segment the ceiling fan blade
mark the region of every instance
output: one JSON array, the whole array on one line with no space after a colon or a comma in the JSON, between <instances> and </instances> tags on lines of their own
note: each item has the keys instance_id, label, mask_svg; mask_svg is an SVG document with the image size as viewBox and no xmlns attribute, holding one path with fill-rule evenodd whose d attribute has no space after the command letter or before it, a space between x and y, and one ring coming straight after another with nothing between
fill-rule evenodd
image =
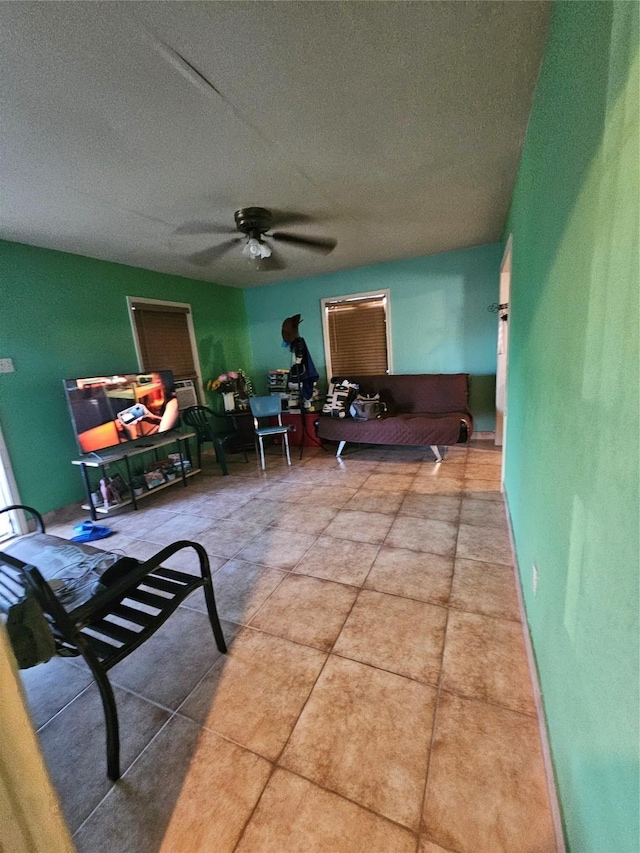
<instances>
[{"instance_id":1,"label":"ceiling fan blade","mask_svg":"<svg viewBox=\"0 0 640 853\"><path fill-rule=\"evenodd\" d=\"M286 226L298 224L303 224L312 221L313 217L308 214L298 212L279 210L271 210L272 218L272 226Z\"/></svg>"},{"instance_id":2,"label":"ceiling fan blade","mask_svg":"<svg viewBox=\"0 0 640 853\"><path fill-rule=\"evenodd\" d=\"M260 271L275 271L285 269L286 265L281 256L270 245L271 251L271 255L268 257L259 259L256 263L256 269Z\"/></svg>"},{"instance_id":3,"label":"ceiling fan blade","mask_svg":"<svg viewBox=\"0 0 640 853\"><path fill-rule=\"evenodd\" d=\"M193 254L188 257L190 263L200 266L204 266L217 259L234 247L243 239L239 237L224 242L218 245L209 247L206 249Z\"/></svg>"},{"instance_id":4,"label":"ceiling fan blade","mask_svg":"<svg viewBox=\"0 0 640 853\"><path fill-rule=\"evenodd\" d=\"M309 238L283 232L276 232L270 235L272 239L296 245L316 252L322 254L329 254L337 246L337 240L330 238Z\"/></svg>"},{"instance_id":5,"label":"ceiling fan blade","mask_svg":"<svg viewBox=\"0 0 640 853\"><path fill-rule=\"evenodd\" d=\"M220 234L232 234L237 233L237 229L227 226L217 225L211 222L199 221L195 221L181 225L173 232L177 235Z\"/></svg>"}]
</instances>

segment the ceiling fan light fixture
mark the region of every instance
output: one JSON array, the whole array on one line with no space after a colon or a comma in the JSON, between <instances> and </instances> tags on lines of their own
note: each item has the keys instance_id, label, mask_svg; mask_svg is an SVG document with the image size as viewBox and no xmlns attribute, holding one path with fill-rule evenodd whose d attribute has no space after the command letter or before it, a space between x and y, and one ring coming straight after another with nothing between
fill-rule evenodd
<instances>
[{"instance_id":1,"label":"ceiling fan light fixture","mask_svg":"<svg viewBox=\"0 0 640 853\"><path fill-rule=\"evenodd\" d=\"M258 260L270 257L272 253L270 247L265 243L255 237L249 237L241 253L248 258Z\"/></svg>"}]
</instances>

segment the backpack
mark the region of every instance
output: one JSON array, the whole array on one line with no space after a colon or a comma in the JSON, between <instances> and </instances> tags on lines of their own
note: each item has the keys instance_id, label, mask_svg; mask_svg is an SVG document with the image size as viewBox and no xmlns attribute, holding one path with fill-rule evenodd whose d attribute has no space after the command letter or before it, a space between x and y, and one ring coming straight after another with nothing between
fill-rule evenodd
<instances>
[{"instance_id":1,"label":"backpack","mask_svg":"<svg viewBox=\"0 0 640 853\"><path fill-rule=\"evenodd\" d=\"M381 402L379 394L369 396L365 396L359 395L351 404L349 412L355 421L366 421L380 418L386 411L386 405Z\"/></svg>"}]
</instances>

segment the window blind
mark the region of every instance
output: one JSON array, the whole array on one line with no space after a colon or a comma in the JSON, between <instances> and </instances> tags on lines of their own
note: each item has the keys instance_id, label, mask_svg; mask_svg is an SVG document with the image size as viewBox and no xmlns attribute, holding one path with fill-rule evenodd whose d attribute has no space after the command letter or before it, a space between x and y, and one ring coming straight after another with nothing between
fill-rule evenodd
<instances>
[{"instance_id":1,"label":"window blind","mask_svg":"<svg viewBox=\"0 0 640 853\"><path fill-rule=\"evenodd\" d=\"M153 306L143 303L133 303L133 312L140 350L143 371L171 369L176 380L193 379L197 377L197 371L194 363L188 324L188 309L170 306Z\"/></svg>"},{"instance_id":2,"label":"window blind","mask_svg":"<svg viewBox=\"0 0 640 853\"><path fill-rule=\"evenodd\" d=\"M388 371L386 320L386 300L384 296L326 304L332 372L336 376L381 374Z\"/></svg>"}]
</instances>

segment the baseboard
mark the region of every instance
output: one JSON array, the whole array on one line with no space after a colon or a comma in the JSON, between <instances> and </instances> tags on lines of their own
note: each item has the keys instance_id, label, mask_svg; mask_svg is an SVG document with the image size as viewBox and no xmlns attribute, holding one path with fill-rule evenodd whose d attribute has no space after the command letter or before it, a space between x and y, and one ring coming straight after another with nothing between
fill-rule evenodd
<instances>
[{"instance_id":1,"label":"baseboard","mask_svg":"<svg viewBox=\"0 0 640 853\"><path fill-rule=\"evenodd\" d=\"M511 549L513 556L513 568L515 579L522 630L529 669L533 686L534 700L536 707L538 724L550 806L556 841L556 853L566 853L566 847L554 770L546 723L546 719L535 657L529 629L515 547L507 494L505 493L506 512Z\"/></svg>"},{"instance_id":2,"label":"baseboard","mask_svg":"<svg viewBox=\"0 0 640 853\"><path fill-rule=\"evenodd\" d=\"M490 440L495 441L495 431L474 431L472 436L471 441L476 440Z\"/></svg>"}]
</instances>

